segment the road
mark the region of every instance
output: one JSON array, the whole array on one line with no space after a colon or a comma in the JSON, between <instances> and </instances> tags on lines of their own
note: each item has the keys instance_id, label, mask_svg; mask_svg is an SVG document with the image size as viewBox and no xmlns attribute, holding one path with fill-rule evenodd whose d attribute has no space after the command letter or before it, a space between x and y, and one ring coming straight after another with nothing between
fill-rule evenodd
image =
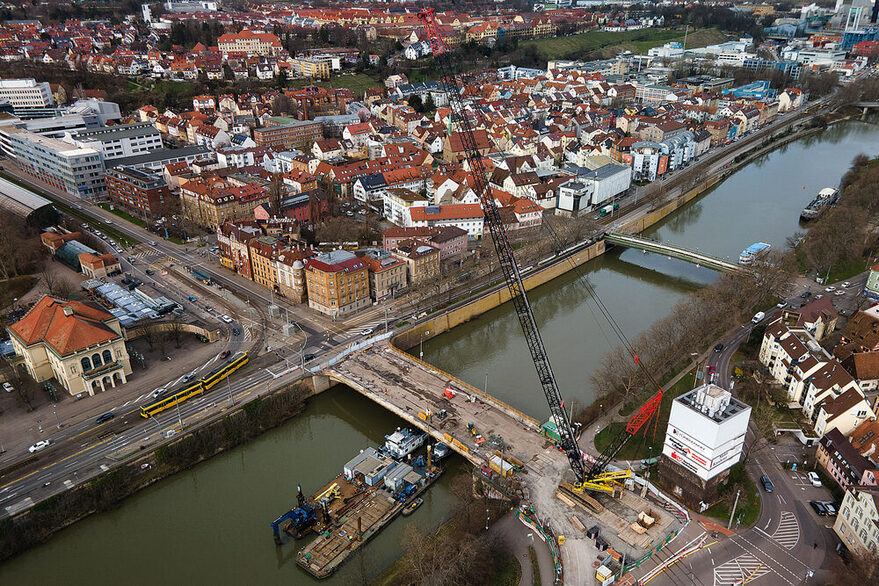
<instances>
[{"instance_id":1,"label":"road","mask_svg":"<svg viewBox=\"0 0 879 586\"><path fill-rule=\"evenodd\" d=\"M825 487L813 487L803 471L784 470L783 465L789 462L814 461L814 448L808 449L786 436L778 444L755 448L754 455L746 465L747 472L760 488L760 476L767 475L775 486L772 494L761 489L761 513L755 525L727 539L718 539L713 545L688 557L670 570L659 575L651 584L696 584L721 586L748 583L772 585L818 583L829 577L821 569L836 543L831 517L819 517L808 504L808 500L830 500L831 496ZM731 361L740 344L750 336L756 324L748 323L719 342L724 345L721 351L710 353L705 361L705 368L713 367L716 374L710 375L716 384L728 389L732 380ZM850 280L850 287L844 288L836 284L837 290L847 291L844 295L832 297L838 308L854 309L867 278L866 273ZM828 295L824 288L804 279L798 279L790 292L791 298L786 301L787 306L798 306L803 300L799 294L805 291ZM763 323L767 323L783 309L776 307L766 312ZM748 442L753 438L754 429L748 429ZM813 572L815 577L807 578L808 572Z\"/></svg>"}]
</instances>

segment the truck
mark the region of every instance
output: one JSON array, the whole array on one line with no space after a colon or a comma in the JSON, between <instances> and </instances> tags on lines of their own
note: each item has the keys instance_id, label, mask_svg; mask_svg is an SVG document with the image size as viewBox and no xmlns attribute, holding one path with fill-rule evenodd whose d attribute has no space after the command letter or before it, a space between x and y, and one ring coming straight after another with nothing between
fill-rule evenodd
<instances>
[{"instance_id":1,"label":"truck","mask_svg":"<svg viewBox=\"0 0 879 586\"><path fill-rule=\"evenodd\" d=\"M619 209L619 203L615 203L609 204L602 207L599 213L600 217L604 217Z\"/></svg>"}]
</instances>

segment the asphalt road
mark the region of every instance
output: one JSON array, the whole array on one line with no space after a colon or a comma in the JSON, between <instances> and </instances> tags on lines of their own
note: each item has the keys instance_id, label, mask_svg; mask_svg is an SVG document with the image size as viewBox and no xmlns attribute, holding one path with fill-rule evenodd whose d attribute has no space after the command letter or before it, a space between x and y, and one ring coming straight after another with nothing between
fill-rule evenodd
<instances>
[{"instance_id":1,"label":"asphalt road","mask_svg":"<svg viewBox=\"0 0 879 586\"><path fill-rule=\"evenodd\" d=\"M715 544L686 558L671 569L659 575L651 584L693 584L722 586L755 582L770 585L822 583L822 580L831 578L822 567L827 556L831 556L837 541L832 530L833 517L819 517L810 507L809 500L831 500L827 488L811 486L804 471L783 470L783 463L814 461L814 448L806 448L791 438L782 438L778 444L755 448L755 454L745 467L761 492L761 513L754 526L726 539L720 537ZM740 344L751 335L755 324L749 322L719 342L724 344L722 351L710 353L705 362L706 377L709 366L715 368L714 383L728 389L732 380L731 361ZM854 309L867 278L865 274L849 280L851 284L844 295L831 297L838 309ZM797 306L804 301L799 294L804 291L828 295L824 287L800 278L790 293L786 306ZM774 485L773 493L766 493L759 480L765 473ZM767 323L782 310L776 307L766 312L763 323ZM753 429L748 429L748 439L753 438Z\"/></svg>"}]
</instances>

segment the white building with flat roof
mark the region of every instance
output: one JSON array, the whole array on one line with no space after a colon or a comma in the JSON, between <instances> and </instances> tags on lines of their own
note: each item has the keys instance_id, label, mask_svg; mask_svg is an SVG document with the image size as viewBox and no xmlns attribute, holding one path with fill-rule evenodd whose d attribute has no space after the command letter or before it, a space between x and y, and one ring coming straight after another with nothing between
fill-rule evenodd
<instances>
[{"instance_id":1,"label":"white building with flat roof","mask_svg":"<svg viewBox=\"0 0 879 586\"><path fill-rule=\"evenodd\" d=\"M11 153L13 161L24 173L73 195L87 199L103 196L106 192L104 177L104 164L100 152L92 148L83 148L57 139L44 136L17 128L2 128L0 132L0 141L3 145L3 150Z\"/></svg>"},{"instance_id":2,"label":"white building with flat roof","mask_svg":"<svg viewBox=\"0 0 879 586\"><path fill-rule=\"evenodd\" d=\"M660 479L663 484L680 498L692 506L702 503L708 505L717 499L718 486L728 475L728 470L740 460L751 411L750 407L733 397L731 393L709 382L676 398L672 404L662 455Z\"/></svg>"},{"instance_id":3,"label":"white building with flat roof","mask_svg":"<svg viewBox=\"0 0 879 586\"><path fill-rule=\"evenodd\" d=\"M38 112L54 106L54 99L49 84L45 82L37 82L32 78L25 79L0 79L0 101L5 100L12 105L16 115L26 114L30 112Z\"/></svg>"}]
</instances>

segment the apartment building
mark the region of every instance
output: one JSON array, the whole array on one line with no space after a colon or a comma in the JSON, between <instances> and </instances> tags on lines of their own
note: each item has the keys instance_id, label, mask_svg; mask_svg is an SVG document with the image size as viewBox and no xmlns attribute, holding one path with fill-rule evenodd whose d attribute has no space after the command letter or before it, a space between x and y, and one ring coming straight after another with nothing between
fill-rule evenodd
<instances>
[{"instance_id":1,"label":"apartment building","mask_svg":"<svg viewBox=\"0 0 879 586\"><path fill-rule=\"evenodd\" d=\"M7 127L0 130L0 139L5 150L11 154L14 164L24 172L32 177L75 196L89 199L101 197L105 194L104 165L99 152L92 148L82 148L57 139L46 137L13 127Z\"/></svg>"},{"instance_id":2,"label":"apartment building","mask_svg":"<svg viewBox=\"0 0 879 586\"><path fill-rule=\"evenodd\" d=\"M437 277L441 274L440 267L440 253L438 249L419 239L402 240L390 253L394 256L407 264L409 281L413 283Z\"/></svg>"},{"instance_id":3,"label":"apartment building","mask_svg":"<svg viewBox=\"0 0 879 586\"><path fill-rule=\"evenodd\" d=\"M404 240L415 238L425 241L440 250L440 261L459 258L467 252L468 246L468 233L463 229L453 226L438 226L436 227L395 227L389 228L382 233L382 246L384 250L389 251L397 247L400 242Z\"/></svg>"},{"instance_id":4,"label":"apartment building","mask_svg":"<svg viewBox=\"0 0 879 586\"><path fill-rule=\"evenodd\" d=\"M0 101L7 101L13 108L15 115L24 118L54 116L54 99L49 82L37 82L32 78L26 79L8 79L0 80Z\"/></svg>"},{"instance_id":5,"label":"apartment building","mask_svg":"<svg viewBox=\"0 0 879 586\"><path fill-rule=\"evenodd\" d=\"M269 195L265 188L257 184L234 185L229 181L216 178L198 178L181 185L181 205L184 216L204 227L215 230L226 221L241 218L252 217L256 207L268 202Z\"/></svg>"},{"instance_id":6,"label":"apartment building","mask_svg":"<svg viewBox=\"0 0 879 586\"><path fill-rule=\"evenodd\" d=\"M68 133L63 140L67 142L85 148L92 148L102 153L103 159L107 161L120 158L144 154L162 148L162 142L161 133L149 122L134 123L84 130Z\"/></svg>"},{"instance_id":7,"label":"apartment building","mask_svg":"<svg viewBox=\"0 0 879 586\"><path fill-rule=\"evenodd\" d=\"M309 254L304 251L296 250L282 250L276 256L276 269L278 285L278 292L282 295L299 303L304 303L307 296L306 286L305 265L304 259L308 258Z\"/></svg>"},{"instance_id":8,"label":"apartment building","mask_svg":"<svg viewBox=\"0 0 879 586\"><path fill-rule=\"evenodd\" d=\"M387 188L382 191L383 211L384 217L398 226L411 227L412 223L410 209L414 207L426 207L429 203L428 198L415 192L410 189L402 188Z\"/></svg>"},{"instance_id":9,"label":"apartment building","mask_svg":"<svg viewBox=\"0 0 879 586\"><path fill-rule=\"evenodd\" d=\"M280 54L283 48L279 38L273 34L269 33L256 33L245 29L238 33L228 33L221 35L218 39L218 47L220 51L225 57L232 53L242 53L248 56L276 56Z\"/></svg>"},{"instance_id":10,"label":"apartment building","mask_svg":"<svg viewBox=\"0 0 879 586\"><path fill-rule=\"evenodd\" d=\"M407 289L407 263L385 250L377 249L368 249L357 255L368 264L369 272L369 287L370 297L375 301L380 301L391 297Z\"/></svg>"},{"instance_id":11,"label":"apartment building","mask_svg":"<svg viewBox=\"0 0 879 586\"><path fill-rule=\"evenodd\" d=\"M834 531L849 551L858 555L875 556L879 545L879 487L861 484L851 487L847 490L833 526Z\"/></svg>"},{"instance_id":12,"label":"apartment building","mask_svg":"<svg viewBox=\"0 0 879 586\"><path fill-rule=\"evenodd\" d=\"M368 264L351 253L343 250L335 250L309 259L306 263L306 283L309 307L332 317L351 313L368 306L371 302L369 291Z\"/></svg>"},{"instance_id":13,"label":"apartment building","mask_svg":"<svg viewBox=\"0 0 879 586\"><path fill-rule=\"evenodd\" d=\"M298 58L291 61L293 71L302 76L309 77L316 79L329 79L331 72L331 63L323 60L312 58Z\"/></svg>"},{"instance_id":14,"label":"apartment building","mask_svg":"<svg viewBox=\"0 0 879 586\"><path fill-rule=\"evenodd\" d=\"M257 284L274 291L278 291L277 257L284 245L274 236L266 235L250 239L248 243L252 272L252 278Z\"/></svg>"},{"instance_id":15,"label":"apartment building","mask_svg":"<svg viewBox=\"0 0 879 586\"><path fill-rule=\"evenodd\" d=\"M112 203L132 215L146 219L155 219L167 214L171 203L169 189L163 174L122 166L105 171L105 180L107 188L107 196Z\"/></svg>"},{"instance_id":16,"label":"apartment building","mask_svg":"<svg viewBox=\"0 0 879 586\"><path fill-rule=\"evenodd\" d=\"M410 208L411 225L415 227L436 227L453 226L466 231L470 239L478 239L482 237L484 220L484 214L479 204L451 204L436 206L416 207Z\"/></svg>"},{"instance_id":17,"label":"apartment building","mask_svg":"<svg viewBox=\"0 0 879 586\"><path fill-rule=\"evenodd\" d=\"M262 231L254 220L240 219L224 222L217 231L217 243L220 254L220 264L252 280L252 268L250 254L249 241L262 235Z\"/></svg>"},{"instance_id":18,"label":"apartment building","mask_svg":"<svg viewBox=\"0 0 879 586\"><path fill-rule=\"evenodd\" d=\"M759 353L759 361L767 367L771 376L782 385L787 393L787 401L801 404L805 416L812 422L818 435L823 435L836 426L844 435L850 433L858 424L874 415L857 382L842 366L839 362L824 351L808 330L794 326L799 316L794 312L787 312L767 326Z\"/></svg>"},{"instance_id":19,"label":"apartment building","mask_svg":"<svg viewBox=\"0 0 879 586\"><path fill-rule=\"evenodd\" d=\"M816 461L839 486L844 490L853 485L857 485L860 481L864 471L876 467L866 459L838 429L833 429L820 439L816 455ZM867 422L854 431L853 436L864 435L858 431L865 425L869 425L875 422Z\"/></svg>"},{"instance_id":20,"label":"apartment building","mask_svg":"<svg viewBox=\"0 0 879 586\"><path fill-rule=\"evenodd\" d=\"M322 127L320 123L311 121L295 121L284 124L266 126L253 130L253 138L257 146L267 146L279 150L289 150L295 148L304 149L308 147L314 142L322 139Z\"/></svg>"}]
</instances>

